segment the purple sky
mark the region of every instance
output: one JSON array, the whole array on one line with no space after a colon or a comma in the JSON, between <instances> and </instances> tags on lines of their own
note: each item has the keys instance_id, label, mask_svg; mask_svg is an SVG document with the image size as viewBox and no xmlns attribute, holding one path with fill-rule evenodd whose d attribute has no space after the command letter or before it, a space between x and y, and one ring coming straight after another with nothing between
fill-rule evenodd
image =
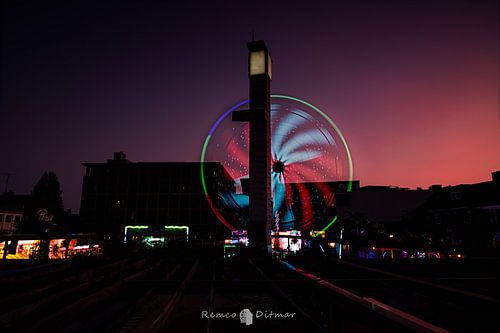
<instances>
[{"instance_id":1,"label":"purple sky","mask_svg":"<svg viewBox=\"0 0 500 333\"><path fill-rule=\"evenodd\" d=\"M131 161L198 161L203 141L212 124L226 108L247 97L246 44L254 29L256 39L265 39L273 56L273 92L297 96L321 108L337 123L347 140L353 154L355 177L365 184L381 184L414 187L440 183L444 185L489 180L491 171L500 170L499 53L499 7L496 1L429 0L411 1L302 1L292 4L288 1L6 1L2 2L2 39L0 133L0 173L12 173L9 187L17 193L28 193L45 170L57 172L61 183L65 207L78 212L83 171L82 162L104 162L115 151L124 150Z\"/></svg>"}]
</instances>

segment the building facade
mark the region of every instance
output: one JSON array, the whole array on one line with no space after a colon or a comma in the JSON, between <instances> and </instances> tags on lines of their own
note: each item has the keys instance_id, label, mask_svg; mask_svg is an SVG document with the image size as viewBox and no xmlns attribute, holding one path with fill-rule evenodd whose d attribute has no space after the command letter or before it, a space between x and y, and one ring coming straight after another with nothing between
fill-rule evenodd
<instances>
[{"instance_id":1,"label":"building facade","mask_svg":"<svg viewBox=\"0 0 500 333\"><path fill-rule=\"evenodd\" d=\"M500 171L492 172L492 180L474 184L464 184L443 187L438 185L431 186L431 196L417 209L412 213L411 226L412 230L426 234L429 242L435 246L454 251L462 251L474 255L486 255L500 250Z\"/></svg>"},{"instance_id":2,"label":"building facade","mask_svg":"<svg viewBox=\"0 0 500 333\"><path fill-rule=\"evenodd\" d=\"M23 219L25 215L30 202L30 195L18 195L11 192L7 192L0 195L0 234L11 234L15 233Z\"/></svg>"},{"instance_id":3,"label":"building facade","mask_svg":"<svg viewBox=\"0 0 500 333\"><path fill-rule=\"evenodd\" d=\"M114 154L114 158L104 163L83 163L86 169L83 181L80 216L86 231L115 234L124 232L126 226L148 226L148 232L160 232L166 226L189 226L191 240L206 240L214 237L216 233L224 233L226 229L219 224L206 199L201 181L200 172L201 164L197 162L161 162L155 163L145 162L135 163L128 161L123 153L119 152ZM206 179L208 192L212 189L213 182L220 181L231 184L232 180L220 163L205 162L204 166L205 174L211 176Z\"/></svg>"},{"instance_id":4,"label":"building facade","mask_svg":"<svg viewBox=\"0 0 500 333\"><path fill-rule=\"evenodd\" d=\"M23 215L23 213L18 211L10 211L0 210L0 234L13 234L16 229L17 224L20 223Z\"/></svg>"}]
</instances>

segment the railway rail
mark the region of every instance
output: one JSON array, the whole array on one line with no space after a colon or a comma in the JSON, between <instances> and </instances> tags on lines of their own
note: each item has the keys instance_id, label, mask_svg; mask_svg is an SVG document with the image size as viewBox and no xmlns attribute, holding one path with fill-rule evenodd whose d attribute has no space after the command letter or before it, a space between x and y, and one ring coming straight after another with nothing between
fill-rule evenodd
<instances>
[{"instance_id":1,"label":"railway rail","mask_svg":"<svg viewBox=\"0 0 500 333\"><path fill-rule=\"evenodd\" d=\"M177 252L157 252L141 256L89 263L78 267L73 265L31 270L34 281L26 280L27 286L21 293L17 290L0 295L0 300L5 307L0 317L0 328L26 331L90 332L205 332L209 333L233 330L268 331L277 329L294 332L304 328L309 332L405 332L409 331L442 332L432 326L418 325L413 327L400 320L402 314L411 314L428 321L437 327L458 331L455 326L436 321L417 307L430 307L429 312L438 311L437 307L449 306L446 302L454 299L437 297L436 303L432 303L429 287L379 272L329 260L298 262L293 265L301 265L303 274L298 274L276 260L239 258L224 259L204 254L181 255ZM249 322L240 323L241 311L248 311L252 317ZM13 275L2 277L14 285ZM362 302L348 294L360 295ZM459 302L459 309L464 312L466 308ZM399 312L399 314L391 317L386 314ZM452 295L461 299L467 295ZM331 285L340 286L337 290Z\"/></svg>"},{"instance_id":2,"label":"railway rail","mask_svg":"<svg viewBox=\"0 0 500 333\"><path fill-rule=\"evenodd\" d=\"M486 294L481 294L455 286L446 285L445 273L430 272L430 279L421 273L418 277L410 276L383 269L376 268L376 263L365 264L361 262L354 263L347 261L328 258L313 260L291 260L292 265L311 273L325 281L360 296L365 299L385 304L423 320L431 324L453 332L479 332L490 331L492 327L498 327L498 320L496 314L500 308L496 295Z\"/></svg>"}]
</instances>

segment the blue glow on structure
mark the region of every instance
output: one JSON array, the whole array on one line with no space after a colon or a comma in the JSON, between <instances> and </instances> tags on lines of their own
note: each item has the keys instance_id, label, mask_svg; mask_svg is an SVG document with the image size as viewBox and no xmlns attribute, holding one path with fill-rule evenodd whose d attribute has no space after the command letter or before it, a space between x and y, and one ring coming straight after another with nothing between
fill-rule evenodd
<instances>
[{"instance_id":1,"label":"blue glow on structure","mask_svg":"<svg viewBox=\"0 0 500 333\"><path fill-rule=\"evenodd\" d=\"M308 144L316 145L335 144L335 142L332 138L330 143L325 137L325 133L321 133L318 129L315 129L296 135L288 140L288 142L283 145L280 151L282 155L287 155ZM280 156L277 158L281 158Z\"/></svg>"},{"instance_id":2,"label":"blue glow on structure","mask_svg":"<svg viewBox=\"0 0 500 333\"><path fill-rule=\"evenodd\" d=\"M244 194L238 194L231 192L224 192L226 193L221 193L219 196L220 198L226 205L231 206L235 208L245 208L249 207L249 196Z\"/></svg>"},{"instance_id":3,"label":"blue glow on structure","mask_svg":"<svg viewBox=\"0 0 500 333\"><path fill-rule=\"evenodd\" d=\"M284 184L279 180L280 176L273 173L273 178L272 183L274 187L273 208L273 216L275 216L279 208L282 207L283 203L285 199L285 193L286 189Z\"/></svg>"},{"instance_id":4,"label":"blue glow on structure","mask_svg":"<svg viewBox=\"0 0 500 333\"><path fill-rule=\"evenodd\" d=\"M285 261L280 260L280 264L281 263L285 266L292 270L292 271L296 271L296 267L289 263Z\"/></svg>"},{"instance_id":5,"label":"blue glow on structure","mask_svg":"<svg viewBox=\"0 0 500 333\"><path fill-rule=\"evenodd\" d=\"M321 152L315 151L300 151L302 152L297 152L293 153L288 156L282 158L283 162L286 164L290 164L309 161L321 156L322 154Z\"/></svg>"},{"instance_id":6,"label":"blue glow on structure","mask_svg":"<svg viewBox=\"0 0 500 333\"><path fill-rule=\"evenodd\" d=\"M295 111L286 116L280 123L273 134L272 141L271 139L273 149L275 153L281 150L281 148L286 137L290 130L301 125L306 122L307 118L302 116L303 117L297 116L297 111ZM271 122L273 119L273 112L271 112ZM278 111L277 107L274 111Z\"/></svg>"}]
</instances>

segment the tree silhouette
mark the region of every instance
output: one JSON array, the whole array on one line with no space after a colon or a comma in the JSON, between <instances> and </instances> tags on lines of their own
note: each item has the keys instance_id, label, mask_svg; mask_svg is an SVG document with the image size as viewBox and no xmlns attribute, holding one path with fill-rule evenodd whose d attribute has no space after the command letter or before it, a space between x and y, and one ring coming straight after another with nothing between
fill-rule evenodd
<instances>
[{"instance_id":1,"label":"tree silhouette","mask_svg":"<svg viewBox=\"0 0 500 333\"><path fill-rule=\"evenodd\" d=\"M52 172L44 172L44 173L34 187L31 194L31 198L28 210L22 221L17 227L18 233L45 233L50 231L56 226L64 212L63 204L60 187L60 184L56 174Z\"/></svg>"},{"instance_id":2,"label":"tree silhouette","mask_svg":"<svg viewBox=\"0 0 500 333\"><path fill-rule=\"evenodd\" d=\"M60 187L60 183L56 174L52 172L45 172L37 183L34 187L32 194L33 203L37 208L42 209L46 209L53 214L59 214L64 210Z\"/></svg>"}]
</instances>

